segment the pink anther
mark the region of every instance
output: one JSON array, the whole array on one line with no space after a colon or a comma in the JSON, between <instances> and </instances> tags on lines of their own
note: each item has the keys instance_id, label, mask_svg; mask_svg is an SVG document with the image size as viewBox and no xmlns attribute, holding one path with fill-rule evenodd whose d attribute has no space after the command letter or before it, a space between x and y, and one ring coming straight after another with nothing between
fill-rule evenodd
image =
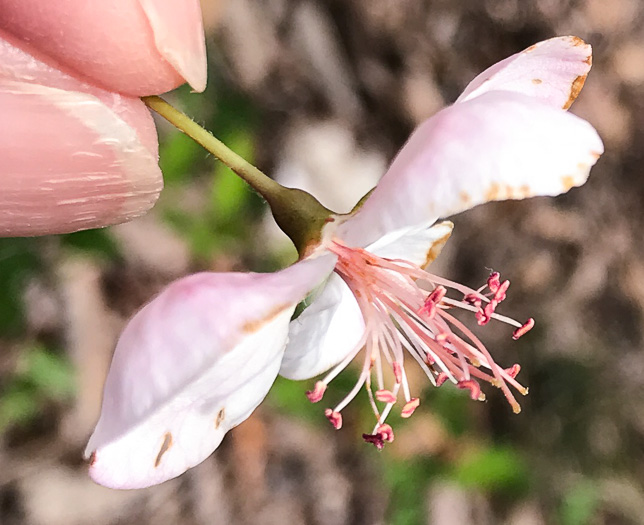
<instances>
[{"instance_id":1,"label":"pink anther","mask_svg":"<svg viewBox=\"0 0 644 525\"><path fill-rule=\"evenodd\" d=\"M319 402L322 398L325 392L327 385L321 381L315 383L313 390L306 392L306 396L310 402L315 403Z\"/></svg>"},{"instance_id":2,"label":"pink anther","mask_svg":"<svg viewBox=\"0 0 644 525\"><path fill-rule=\"evenodd\" d=\"M435 317L437 308L435 303L431 301L427 300L424 304L419 310L418 312L420 315L424 315L427 319L431 320Z\"/></svg>"},{"instance_id":3,"label":"pink anther","mask_svg":"<svg viewBox=\"0 0 644 525\"><path fill-rule=\"evenodd\" d=\"M518 364L514 364L513 366L504 370L512 379L516 378L519 373L521 369L520 365Z\"/></svg>"},{"instance_id":4,"label":"pink anther","mask_svg":"<svg viewBox=\"0 0 644 525\"><path fill-rule=\"evenodd\" d=\"M392 364L393 371L395 379L397 384L400 384L402 381L402 366L396 361L395 360Z\"/></svg>"},{"instance_id":5,"label":"pink anther","mask_svg":"<svg viewBox=\"0 0 644 525\"><path fill-rule=\"evenodd\" d=\"M442 286L437 286L429 295L426 300L426 302L430 301L435 304L439 304L445 296L447 292L446 288Z\"/></svg>"},{"instance_id":6,"label":"pink anther","mask_svg":"<svg viewBox=\"0 0 644 525\"><path fill-rule=\"evenodd\" d=\"M529 318L521 327L516 329L513 333L512 337L515 341L521 337L531 330L534 326L535 322L533 318Z\"/></svg>"},{"instance_id":7,"label":"pink anther","mask_svg":"<svg viewBox=\"0 0 644 525\"><path fill-rule=\"evenodd\" d=\"M375 396L378 401L386 403L392 403L392 404L396 402L396 396L389 390L383 389L375 392Z\"/></svg>"},{"instance_id":8,"label":"pink anther","mask_svg":"<svg viewBox=\"0 0 644 525\"><path fill-rule=\"evenodd\" d=\"M336 412L329 408L325 409L325 415L330 422L337 431L342 427L342 417L340 412Z\"/></svg>"},{"instance_id":9,"label":"pink anther","mask_svg":"<svg viewBox=\"0 0 644 525\"><path fill-rule=\"evenodd\" d=\"M492 272L489 277L487 281L487 285L490 290L492 293L496 293L501 283L500 282L500 273L498 272Z\"/></svg>"},{"instance_id":10,"label":"pink anther","mask_svg":"<svg viewBox=\"0 0 644 525\"><path fill-rule=\"evenodd\" d=\"M457 387L461 389L465 389L469 390L471 399L474 400L479 400L481 393L480 385L474 380L470 379L468 380L462 380L457 383Z\"/></svg>"},{"instance_id":11,"label":"pink anther","mask_svg":"<svg viewBox=\"0 0 644 525\"><path fill-rule=\"evenodd\" d=\"M420 402L419 398L413 398L406 403L403 407L401 411L401 418L409 418L414 412L418 406L419 406Z\"/></svg>"},{"instance_id":12,"label":"pink anther","mask_svg":"<svg viewBox=\"0 0 644 525\"><path fill-rule=\"evenodd\" d=\"M484 326L489 323L492 319L492 315L496 306L494 299L484 306L484 308L479 308L478 312L476 312L476 320L480 326Z\"/></svg>"},{"instance_id":13,"label":"pink anther","mask_svg":"<svg viewBox=\"0 0 644 525\"><path fill-rule=\"evenodd\" d=\"M476 295L471 293L464 296L463 301L466 303L476 307L480 307L482 302L480 298Z\"/></svg>"},{"instance_id":14,"label":"pink anther","mask_svg":"<svg viewBox=\"0 0 644 525\"><path fill-rule=\"evenodd\" d=\"M380 436L383 441L390 443L394 441L394 435L392 427L388 424L384 423L379 426L376 434Z\"/></svg>"},{"instance_id":15,"label":"pink anther","mask_svg":"<svg viewBox=\"0 0 644 525\"><path fill-rule=\"evenodd\" d=\"M437 376L435 380L436 382L436 386L439 387L443 385L449 378L448 374L444 372L440 372Z\"/></svg>"},{"instance_id":16,"label":"pink anther","mask_svg":"<svg viewBox=\"0 0 644 525\"><path fill-rule=\"evenodd\" d=\"M510 280L505 280L499 287L496 291L494 296L494 300L498 303L502 302L506 297L506 293L508 289L510 284Z\"/></svg>"}]
</instances>

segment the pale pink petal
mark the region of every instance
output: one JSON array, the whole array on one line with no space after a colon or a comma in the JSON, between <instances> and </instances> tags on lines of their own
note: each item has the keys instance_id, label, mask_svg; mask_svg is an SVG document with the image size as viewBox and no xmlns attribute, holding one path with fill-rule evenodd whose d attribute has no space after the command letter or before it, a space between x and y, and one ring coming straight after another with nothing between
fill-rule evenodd
<instances>
[{"instance_id":1,"label":"pale pink petal","mask_svg":"<svg viewBox=\"0 0 644 525\"><path fill-rule=\"evenodd\" d=\"M492 66L477 76L466 88L456 103L472 99L484 93L496 90L517 92L528 95L556 107L568 109L582 88L592 63L592 47L576 36L566 36L553 38L536 44Z\"/></svg>"},{"instance_id":2,"label":"pale pink petal","mask_svg":"<svg viewBox=\"0 0 644 525\"><path fill-rule=\"evenodd\" d=\"M203 45L203 30L198 0L112 0L105 2L92 2L90 6L86 0L0 0L0 28L18 37L26 46L37 49L77 75L87 77L106 89L137 96L163 93L187 81L194 82L193 89L202 90L205 84L205 55Z\"/></svg>"},{"instance_id":3,"label":"pale pink petal","mask_svg":"<svg viewBox=\"0 0 644 525\"><path fill-rule=\"evenodd\" d=\"M370 252L380 257L390 259L401 259L412 263L422 268L426 267L437 258L445 244L451 235L454 225L449 221L443 221L438 223L433 223L401 229L387 234L365 249Z\"/></svg>"},{"instance_id":4,"label":"pale pink petal","mask_svg":"<svg viewBox=\"0 0 644 525\"><path fill-rule=\"evenodd\" d=\"M447 217L488 201L525 198L540 195L557 195L584 183L591 169L603 151L603 143L592 126L580 118L521 94L494 90L471 100L446 108L424 123L414 132L376 188L358 212L338 227L336 234L349 245L366 246L388 233L406 227L429 223L441 217Z\"/></svg>"},{"instance_id":5,"label":"pale pink petal","mask_svg":"<svg viewBox=\"0 0 644 525\"><path fill-rule=\"evenodd\" d=\"M297 303L331 271L336 259L329 255L316 259L306 260L275 274L198 274L176 281L145 307L131 320L120 338L106 382L101 417L85 452L90 459L90 475L97 482L113 488L138 488L160 483L177 476L205 459L217 447L228 430L246 419L267 393L279 370L291 315Z\"/></svg>"},{"instance_id":6,"label":"pale pink petal","mask_svg":"<svg viewBox=\"0 0 644 525\"><path fill-rule=\"evenodd\" d=\"M288 342L280 371L280 375L290 379L305 379L313 377L327 370L347 357L359 341L365 329L363 318L357 303L351 291L341 278L334 272L320 293L302 313L302 314L292 321L289 330Z\"/></svg>"}]
</instances>

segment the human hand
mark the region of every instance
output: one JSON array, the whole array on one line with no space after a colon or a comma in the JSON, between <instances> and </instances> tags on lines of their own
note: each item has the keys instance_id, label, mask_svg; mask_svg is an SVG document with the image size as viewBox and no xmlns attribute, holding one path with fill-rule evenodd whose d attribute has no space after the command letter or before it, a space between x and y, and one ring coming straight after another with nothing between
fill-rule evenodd
<instances>
[{"instance_id":1,"label":"human hand","mask_svg":"<svg viewBox=\"0 0 644 525\"><path fill-rule=\"evenodd\" d=\"M0 130L0 236L23 236L68 232L120 223L142 214L154 204L163 185L162 176L157 164L158 144L153 119L138 97L165 92L187 81L198 92L205 88L206 66L203 30L198 0L167 2L159 0L121 0L91 3L91 11L83 0L0 0L0 110L4 122Z\"/></svg>"}]
</instances>

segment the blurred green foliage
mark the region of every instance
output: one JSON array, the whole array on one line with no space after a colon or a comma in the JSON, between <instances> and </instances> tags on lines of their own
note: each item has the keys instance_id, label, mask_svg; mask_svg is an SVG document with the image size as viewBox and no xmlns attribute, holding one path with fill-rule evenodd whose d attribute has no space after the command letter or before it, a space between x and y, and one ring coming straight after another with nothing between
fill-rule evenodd
<instances>
[{"instance_id":1,"label":"blurred green foliage","mask_svg":"<svg viewBox=\"0 0 644 525\"><path fill-rule=\"evenodd\" d=\"M0 433L12 426L29 422L32 418L37 417L42 409L50 402L63 402L70 399L75 392L73 369L66 359L40 345L36 345L22 350L17 368L7 382L0 396Z\"/></svg>"},{"instance_id":2,"label":"blurred green foliage","mask_svg":"<svg viewBox=\"0 0 644 525\"><path fill-rule=\"evenodd\" d=\"M16 337L22 334L24 327L24 307L23 300L25 287L30 277L41 268L42 264L38 249L38 240L30 238L22 239L0 239L0 290L2 290L2 300L0 300L0 332L5 338Z\"/></svg>"}]
</instances>

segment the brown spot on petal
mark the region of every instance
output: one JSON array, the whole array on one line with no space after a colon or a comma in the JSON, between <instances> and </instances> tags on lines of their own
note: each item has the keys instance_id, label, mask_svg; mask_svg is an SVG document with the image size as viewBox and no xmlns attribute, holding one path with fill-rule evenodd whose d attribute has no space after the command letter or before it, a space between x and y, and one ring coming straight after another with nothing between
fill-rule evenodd
<instances>
[{"instance_id":1,"label":"brown spot on petal","mask_svg":"<svg viewBox=\"0 0 644 525\"><path fill-rule=\"evenodd\" d=\"M287 304L280 304L275 307L269 311L267 315L260 319L248 321L242 325L241 330L247 334L251 334L256 332L271 321L286 309L290 306Z\"/></svg>"},{"instance_id":2,"label":"brown spot on petal","mask_svg":"<svg viewBox=\"0 0 644 525\"><path fill-rule=\"evenodd\" d=\"M582 39L576 36L571 36L570 39L573 46L585 46L587 45L586 42Z\"/></svg>"},{"instance_id":3,"label":"brown spot on petal","mask_svg":"<svg viewBox=\"0 0 644 525\"><path fill-rule=\"evenodd\" d=\"M96 463L97 457L96 451L93 451L90 456L89 459L89 463L90 467L94 465Z\"/></svg>"},{"instance_id":4,"label":"brown spot on petal","mask_svg":"<svg viewBox=\"0 0 644 525\"><path fill-rule=\"evenodd\" d=\"M459 195L460 197L461 203L465 206L469 206L472 201L471 197L467 192L463 191L461 191Z\"/></svg>"},{"instance_id":5,"label":"brown spot on petal","mask_svg":"<svg viewBox=\"0 0 644 525\"><path fill-rule=\"evenodd\" d=\"M592 66L592 55L588 55L584 61L588 66Z\"/></svg>"},{"instance_id":6,"label":"brown spot on petal","mask_svg":"<svg viewBox=\"0 0 644 525\"><path fill-rule=\"evenodd\" d=\"M561 178L561 182L565 192L569 190L576 185L575 182L575 178L572 176L568 175L566 176L562 176Z\"/></svg>"},{"instance_id":7,"label":"brown spot on petal","mask_svg":"<svg viewBox=\"0 0 644 525\"><path fill-rule=\"evenodd\" d=\"M225 407L219 410L215 419L215 429L219 428L225 417Z\"/></svg>"},{"instance_id":8,"label":"brown spot on petal","mask_svg":"<svg viewBox=\"0 0 644 525\"><path fill-rule=\"evenodd\" d=\"M433 262L438 256L442 250L447 241L451 235L451 231L433 243L429 249L426 255L425 261L421 268L424 268Z\"/></svg>"},{"instance_id":9,"label":"brown spot on petal","mask_svg":"<svg viewBox=\"0 0 644 525\"><path fill-rule=\"evenodd\" d=\"M534 195L529 185L524 184L518 188L519 196L519 198L528 198L534 196Z\"/></svg>"},{"instance_id":10,"label":"brown spot on petal","mask_svg":"<svg viewBox=\"0 0 644 525\"><path fill-rule=\"evenodd\" d=\"M590 155L596 160L600 158L601 154L600 152L592 151L591 150Z\"/></svg>"},{"instance_id":11,"label":"brown spot on petal","mask_svg":"<svg viewBox=\"0 0 644 525\"><path fill-rule=\"evenodd\" d=\"M571 89L569 97L567 101L563 106L563 109L568 109L572 104L579 94L585 82L587 75L585 74L577 77L573 82L571 86Z\"/></svg>"},{"instance_id":12,"label":"brown spot on petal","mask_svg":"<svg viewBox=\"0 0 644 525\"><path fill-rule=\"evenodd\" d=\"M155 468L159 466L162 458L165 453L169 450L173 443L172 433L166 432L164 436L164 439L158 454L155 460L154 465Z\"/></svg>"},{"instance_id":13,"label":"brown spot on petal","mask_svg":"<svg viewBox=\"0 0 644 525\"><path fill-rule=\"evenodd\" d=\"M538 85L542 83L543 82L542 80L538 78L534 78L533 80L532 78L532 83L536 85Z\"/></svg>"},{"instance_id":14,"label":"brown spot on petal","mask_svg":"<svg viewBox=\"0 0 644 525\"><path fill-rule=\"evenodd\" d=\"M492 201L499 200L500 198L501 192L501 188L499 184L495 182L493 182L485 193L485 199L488 201Z\"/></svg>"},{"instance_id":15,"label":"brown spot on petal","mask_svg":"<svg viewBox=\"0 0 644 525\"><path fill-rule=\"evenodd\" d=\"M535 50L538 46L535 44L531 45L531 46L524 50L524 53L529 53Z\"/></svg>"}]
</instances>

